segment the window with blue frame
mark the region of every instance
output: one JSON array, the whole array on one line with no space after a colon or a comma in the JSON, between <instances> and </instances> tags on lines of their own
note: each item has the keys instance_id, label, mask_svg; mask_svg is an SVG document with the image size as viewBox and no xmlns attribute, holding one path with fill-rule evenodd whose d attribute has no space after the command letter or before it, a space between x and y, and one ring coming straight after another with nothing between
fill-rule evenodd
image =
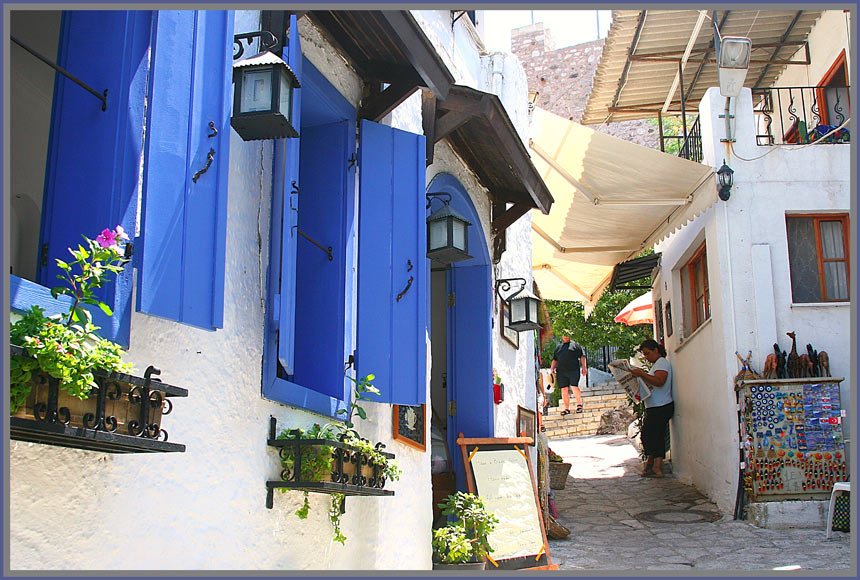
<instances>
[{"instance_id":1,"label":"window with blue frame","mask_svg":"<svg viewBox=\"0 0 860 580\"><path fill-rule=\"evenodd\" d=\"M382 396L378 401L417 404L424 401L426 387L427 279L424 183L424 137L361 120L356 153L356 110L301 53L299 38L290 38L286 59L302 84L295 94L293 117L301 137L279 141L275 149L268 309L262 392L267 398L333 417L349 401L351 384L343 375L353 354L358 376L374 373ZM289 29L296 30L294 16Z\"/></svg>"},{"instance_id":2,"label":"window with blue frame","mask_svg":"<svg viewBox=\"0 0 860 580\"><path fill-rule=\"evenodd\" d=\"M52 313L66 308L50 296L49 288L57 284L56 258L68 259L67 248L118 224L136 236L130 249L132 262L114 282L103 287L101 297L115 313L109 318L96 308L92 315L103 336L129 346L133 268L138 268L137 310L211 330L222 326L229 134L230 78L233 18L231 11L11 11L11 34L106 97L105 103L14 43L10 55L14 90L11 99L12 168L11 309L21 311L36 303ZM208 151L217 151L214 161L200 180L191 176L206 164Z\"/></svg>"}]
</instances>

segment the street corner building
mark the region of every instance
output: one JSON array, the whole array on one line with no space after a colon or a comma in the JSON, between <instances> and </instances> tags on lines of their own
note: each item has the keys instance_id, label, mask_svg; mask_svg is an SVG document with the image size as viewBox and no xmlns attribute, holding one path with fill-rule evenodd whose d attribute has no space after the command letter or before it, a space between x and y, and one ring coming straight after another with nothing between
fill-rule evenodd
<instances>
[{"instance_id":1,"label":"street corner building","mask_svg":"<svg viewBox=\"0 0 860 580\"><path fill-rule=\"evenodd\" d=\"M89 409L75 410L54 380L44 379L10 420L10 569L15 570L306 570L431 569L433 505L466 483L456 439L518 436L521 409L535 411L535 333L508 328L519 314L498 288L532 291L530 210L546 215L554 201L527 153L528 93L523 68L513 56L484 50L479 15L447 10L385 11L312 11L75 10L10 10L11 200L10 309L13 322L35 304L54 315L70 305L50 293L70 248L117 224L129 234L123 271L95 292L107 309L91 308L100 336L120 344L135 370L130 375L96 374ZM359 466L371 453L335 440L336 463L321 481L307 482L296 457L311 454L288 435L350 418L363 439L400 465L397 480ZM356 413L356 382L370 375L378 394L365 392ZM505 397L493 397L493 368L504 379ZM337 511L342 541L334 541L329 510Z\"/></svg>"},{"instance_id":2,"label":"street corner building","mask_svg":"<svg viewBox=\"0 0 860 580\"><path fill-rule=\"evenodd\" d=\"M621 124L670 115L686 119L678 135L659 135L662 154L644 149L630 158L633 165L646 156L674 154L658 172L624 190L629 203L644 203L650 212L674 194L658 222L640 230L639 247L603 281L606 285L651 275L655 338L667 348L674 372L676 410L670 426L673 473L711 497L723 512L765 527L824 527L833 484L848 480L851 457L853 393L851 323L850 209L856 200L851 181L850 35L853 13L847 10L676 10L618 10L614 15L582 117L583 124ZM741 37L751 43L742 85L729 92L714 53L720 38ZM581 160L579 195L593 195L593 224L610 225L612 205L600 211L616 189L604 186L605 172L587 170L591 144ZM533 225L555 234L561 212L535 218ZM628 244L621 231L602 238L606 246ZM556 178L546 179L559 205L562 201ZM655 256L635 258L639 249L654 245ZM648 220L650 214L631 204L627 211ZM637 193L651 189L650 201L637 200ZM583 270L595 262L583 259Z\"/></svg>"}]
</instances>

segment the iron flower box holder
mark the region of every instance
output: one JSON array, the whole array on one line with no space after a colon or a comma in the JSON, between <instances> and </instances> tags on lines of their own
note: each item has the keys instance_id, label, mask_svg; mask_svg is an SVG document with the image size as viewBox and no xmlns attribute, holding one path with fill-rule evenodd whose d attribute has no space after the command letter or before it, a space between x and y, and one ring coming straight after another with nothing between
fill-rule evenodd
<instances>
[{"instance_id":1,"label":"iron flower box holder","mask_svg":"<svg viewBox=\"0 0 860 580\"><path fill-rule=\"evenodd\" d=\"M93 371L96 384L87 399L82 400L68 394L59 388L59 380L39 371L34 371L32 381L33 387L26 401L10 419L10 439L101 452L119 453L185 452L185 445L166 441L169 435L160 425L161 417L170 413L173 407L170 397L187 397L188 390L164 383L152 375L160 375L160 370L150 365L145 372L143 378L122 373ZM25 358L30 356L26 350L16 345L10 345L10 356Z\"/></svg>"},{"instance_id":2,"label":"iron flower box holder","mask_svg":"<svg viewBox=\"0 0 860 580\"><path fill-rule=\"evenodd\" d=\"M382 472L383 467L375 463L360 449L338 440L328 439L277 439L277 418L271 417L268 444L277 448L282 461L290 457L293 462L293 470L284 469L281 474L282 480L266 481L267 491L266 508L273 509L273 490L277 488L328 494L338 493L345 495L370 496L394 496L394 491L384 489L386 479ZM307 479L303 478L302 461L312 454L318 454L326 448L331 448L331 469L328 475L331 480L325 481ZM394 454L381 451L383 443L377 443L376 448L385 458L394 459Z\"/></svg>"}]
</instances>

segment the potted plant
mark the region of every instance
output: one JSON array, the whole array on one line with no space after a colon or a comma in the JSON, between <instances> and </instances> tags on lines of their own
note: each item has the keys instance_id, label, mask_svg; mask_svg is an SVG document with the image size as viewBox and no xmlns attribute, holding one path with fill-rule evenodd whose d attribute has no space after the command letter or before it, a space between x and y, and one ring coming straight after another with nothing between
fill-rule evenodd
<instances>
[{"instance_id":1,"label":"potted plant","mask_svg":"<svg viewBox=\"0 0 860 580\"><path fill-rule=\"evenodd\" d=\"M304 447L301 453L300 473L295 473L297 460L295 447L282 447L280 455L283 467L282 480L299 480L307 482L318 482L331 481L381 489L387 480L398 480L402 472L392 454L384 452L381 442L375 445L357 433L353 419L356 415L362 419L366 419L366 411L359 405L359 401L371 400L368 395L379 395L379 391L373 385L374 375L370 374L358 380L346 375L354 384L352 405L347 409L340 409L337 413L347 416L343 423L314 424L311 429L284 429L277 437L283 440L298 439L339 442L345 447L321 444ZM344 544L346 538L341 531L340 522L345 494L332 491L329 512L334 540ZM307 489L303 489L304 503L295 513L300 519L307 519L310 507ZM289 488L280 488L283 493Z\"/></svg>"},{"instance_id":2,"label":"potted plant","mask_svg":"<svg viewBox=\"0 0 860 580\"><path fill-rule=\"evenodd\" d=\"M550 482L550 488L558 490L565 488L566 480L572 464L564 462L562 457L549 449L549 462L548 462Z\"/></svg>"},{"instance_id":3,"label":"potted plant","mask_svg":"<svg viewBox=\"0 0 860 580\"><path fill-rule=\"evenodd\" d=\"M152 376L162 373L158 368L148 367L143 377L132 376L133 367L122 360L123 347L99 336L86 305L96 306L109 316L114 315L110 307L95 296L95 291L108 281L109 274L121 272L126 262L122 245L128 238L120 225L113 230L105 229L94 240L83 236L84 243L69 251L74 259L70 261L55 260L63 273L57 276L65 284L51 289L52 296L59 301L61 294L70 297L68 312L46 316L42 307L32 306L10 325L10 404L11 438L78 448L114 452L163 451L184 451L184 445L167 442L167 434L160 426L161 416L171 411L172 403L164 397L187 396L187 390L164 383ZM116 434L106 439L100 432Z\"/></svg>"},{"instance_id":4,"label":"potted plant","mask_svg":"<svg viewBox=\"0 0 860 580\"><path fill-rule=\"evenodd\" d=\"M488 539L499 520L487 510L483 498L471 493L457 492L448 496L444 503L439 504L443 514L456 517L456 521L449 521L446 526L433 530L434 569L449 569L460 570L472 568L481 569L486 568L486 558L493 550Z\"/></svg>"},{"instance_id":5,"label":"potted plant","mask_svg":"<svg viewBox=\"0 0 860 580\"><path fill-rule=\"evenodd\" d=\"M41 372L60 381L59 388L63 393L80 400L86 399L96 386L93 369L127 373L132 371L131 365L123 363L121 346L95 335L97 327L93 325L91 315L82 305L88 304L97 306L109 316L113 314L109 307L94 296L93 291L103 286L109 273L123 271L123 259L118 242L129 239L120 225L114 230L105 229L94 241L83 235L86 244L69 250L75 260L67 262L57 259L57 264L65 274L57 276L67 285L52 288L52 296L68 295L73 298L68 314L45 316L42 307L33 306L18 320L10 325L10 343L23 348L28 356L13 356L10 361L10 411L13 415L25 404L34 387L33 374Z\"/></svg>"}]
</instances>

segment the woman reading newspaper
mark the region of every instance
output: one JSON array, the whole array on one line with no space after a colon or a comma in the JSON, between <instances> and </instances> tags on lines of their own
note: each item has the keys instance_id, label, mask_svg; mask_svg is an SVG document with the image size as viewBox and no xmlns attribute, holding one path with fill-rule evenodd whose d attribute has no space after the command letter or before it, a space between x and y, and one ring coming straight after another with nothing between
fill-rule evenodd
<instances>
[{"instance_id":1,"label":"woman reading newspaper","mask_svg":"<svg viewBox=\"0 0 860 580\"><path fill-rule=\"evenodd\" d=\"M641 433L641 440L646 456L646 460L642 476L658 478L663 477L662 465L665 457L665 441L668 424L674 412L672 368L667 359L664 347L651 338L642 342L638 347L643 356L652 364L650 374L641 368L632 368L630 372L643 381L650 390L650 396L644 397L645 411Z\"/></svg>"}]
</instances>

